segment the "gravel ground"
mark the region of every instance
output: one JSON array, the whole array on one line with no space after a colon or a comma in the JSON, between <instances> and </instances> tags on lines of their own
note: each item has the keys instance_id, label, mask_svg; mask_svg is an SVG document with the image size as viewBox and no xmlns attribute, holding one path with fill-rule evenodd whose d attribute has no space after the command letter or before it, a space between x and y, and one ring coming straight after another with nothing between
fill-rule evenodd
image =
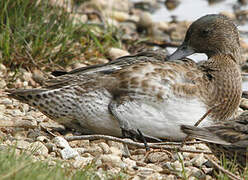
<instances>
[{"instance_id":1,"label":"gravel ground","mask_svg":"<svg viewBox=\"0 0 248 180\"><path fill-rule=\"evenodd\" d=\"M94 140L77 140L68 142L65 137L77 135L75 132L65 131L64 127L48 118L37 110L27 105L7 97L4 90L10 82L14 72L12 72L2 64L0 64L0 140L0 149L3 148L16 145L17 149L17 153L27 149L28 150L37 149L35 154L33 155L36 160L47 160L51 165L55 165L57 160L62 160L70 166L76 169L83 168L89 164L94 163L98 170L98 177L104 177L105 171L115 174L122 173L126 174L128 179L133 179L137 180L142 179L165 179L170 180L187 178L190 179L214 179L213 168L203 153L176 152L157 149L148 153L143 148L139 148L135 146L128 145L131 156L127 157L124 145L119 142L104 139ZM191 22L179 22L175 23L159 22L156 23L151 20L151 15L147 12L133 9L132 16L128 12L131 6L129 1L120 1L113 3L116 7L109 7L105 4L106 0L90 1L106 8L102 13L105 17L105 21L110 21L118 27L125 28L127 38L133 38L134 30L137 35L136 29L132 23L122 23L126 20L131 20L135 22L135 26L143 28L149 37L169 39L175 41L181 41L184 37L184 33ZM15 88L31 88L39 86L38 81L42 79L43 74L39 71L28 72L22 69L20 74L11 86ZM114 59L118 57L132 53L132 50L112 48L108 50L110 59ZM192 151L201 151L203 152L210 151L206 145L201 143L196 143L192 145L185 145L184 149ZM94 63L104 63L110 61L107 59L99 59L99 61L86 61L82 63L75 64L67 69L84 66ZM248 109L248 99L242 98L240 112ZM86 15L72 14L80 21L87 21L88 17ZM244 50L244 55L247 60L248 45L243 40L241 44ZM243 66L244 72L248 72L248 65ZM88 6L80 6L79 8L83 9L92 5L88 2ZM211 154L210 156L217 161ZM122 11L119 12L120 6Z\"/></svg>"}]
</instances>

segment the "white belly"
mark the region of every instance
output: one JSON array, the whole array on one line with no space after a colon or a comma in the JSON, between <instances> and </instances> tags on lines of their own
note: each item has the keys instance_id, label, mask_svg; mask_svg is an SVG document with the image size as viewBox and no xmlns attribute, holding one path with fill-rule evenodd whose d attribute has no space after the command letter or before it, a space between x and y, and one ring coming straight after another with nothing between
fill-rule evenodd
<instances>
[{"instance_id":1,"label":"white belly","mask_svg":"<svg viewBox=\"0 0 248 180\"><path fill-rule=\"evenodd\" d=\"M171 97L165 102L140 101L142 100L126 102L120 106L118 110L120 119L127 122L131 128L138 129L142 131L145 134L156 137L163 138L181 139L185 137L185 134L182 133L180 129L180 125L194 125L207 111L206 107L202 102L197 99L189 99L183 98ZM77 118L82 125L84 127L89 129L95 133L100 134L105 134L117 136L121 136L120 126L117 120L112 117L108 110L108 105L112 99L111 95L107 92L96 92L90 92L88 98L85 95L80 105L80 112L81 116ZM209 118L205 118L199 126L205 126L210 125L213 121Z\"/></svg>"}]
</instances>

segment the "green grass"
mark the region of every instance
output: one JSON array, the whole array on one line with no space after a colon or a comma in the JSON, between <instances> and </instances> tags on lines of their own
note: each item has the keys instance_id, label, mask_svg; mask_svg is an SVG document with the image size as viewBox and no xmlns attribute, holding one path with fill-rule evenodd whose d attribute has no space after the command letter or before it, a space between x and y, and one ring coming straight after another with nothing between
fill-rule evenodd
<instances>
[{"instance_id":1,"label":"green grass","mask_svg":"<svg viewBox=\"0 0 248 180\"><path fill-rule=\"evenodd\" d=\"M23 67L27 68L38 67L44 67L51 71L55 65L65 66L76 61L80 54L86 54L85 58L100 57L104 57L106 54L105 50L109 47L120 47L121 45L120 41L116 38L117 29L107 25L100 27L96 25L91 25L80 23L74 24L69 13L62 8L51 6L48 0L43 0L39 2L31 0L5 0L0 2L0 63L3 63L9 67Z\"/></svg>"},{"instance_id":2,"label":"green grass","mask_svg":"<svg viewBox=\"0 0 248 180\"><path fill-rule=\"evenodd\" d=\"M62 179L69 180L79 179L90 180L100 180L100 177L96 174L97 170L94 164L90 164L82 169L74 169L68 165L64 168L62 168L63 162L59 160L56 165L52 166L47 163L48 162L42 161L34 161L31 153L23 152L19 155L15 155L17 154L15 148L11 148L9 149L0 149L0 180L34 180L32 179L40 180L53 180L57 179L64 180ZM104 175L104 179L123 179L127 176L121 173L114 175L106 172Z\"/></svg>"}]
</instances>

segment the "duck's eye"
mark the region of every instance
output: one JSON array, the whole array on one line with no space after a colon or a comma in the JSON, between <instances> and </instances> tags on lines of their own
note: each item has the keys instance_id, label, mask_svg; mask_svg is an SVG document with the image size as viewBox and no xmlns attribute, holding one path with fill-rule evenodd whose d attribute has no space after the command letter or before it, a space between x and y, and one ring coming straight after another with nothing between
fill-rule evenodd
<instances>
[{"instance_id":1,"label":"duck's eye","mask_svg":"<svg viewBox=\"0 0 248 180\"><path fill-rule=\"evenodd\" d=\"M200 36L203 38L209 37L208 36L210 32L208 29L205 29L200 31Z\"/></svg>"}]
</instances>

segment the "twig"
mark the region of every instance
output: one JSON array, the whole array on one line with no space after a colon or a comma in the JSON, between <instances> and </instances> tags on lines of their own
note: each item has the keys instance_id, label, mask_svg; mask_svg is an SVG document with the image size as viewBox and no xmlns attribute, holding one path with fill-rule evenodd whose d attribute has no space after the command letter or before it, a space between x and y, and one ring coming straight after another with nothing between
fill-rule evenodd
<instances>
[{"instance_id":1,"label":"twig","mask_svg":"<svg viewBox=\"0 0 248 180\"><path fill-rule=\"evenodd\" d=\"M212 164L222 172L227 175L228 175L229 178L233 180L241 180L241 178L235 175L229 171L220 166L220 165L210 158L211 157L205 156L205 158L209 160Z\"/></svg>"},{"instance_id":2,"label":"twig","mask_svg":"<svg viewBox=\"0 0 248 180\"><path fill-rule=\"evenodd\" d=\"M130 139L123 139L111 136L103 135L84 135L82 136L72 136L66 137L64 138L68 141L81 140L98 140L100 139L109 140L126 144L135 146L140 148L144 148L145 147L144 143L141 143L135 142ZM158 149L162 149L166 150L175 151L178 149L176 148L172 147L165 147L153 144L154 143L148 143L148 146L151 148ZM206 151L194 150L180 149L179 151L183 152L196 153L212 154L212 152Z\"/></svg>"}]
</instances>

